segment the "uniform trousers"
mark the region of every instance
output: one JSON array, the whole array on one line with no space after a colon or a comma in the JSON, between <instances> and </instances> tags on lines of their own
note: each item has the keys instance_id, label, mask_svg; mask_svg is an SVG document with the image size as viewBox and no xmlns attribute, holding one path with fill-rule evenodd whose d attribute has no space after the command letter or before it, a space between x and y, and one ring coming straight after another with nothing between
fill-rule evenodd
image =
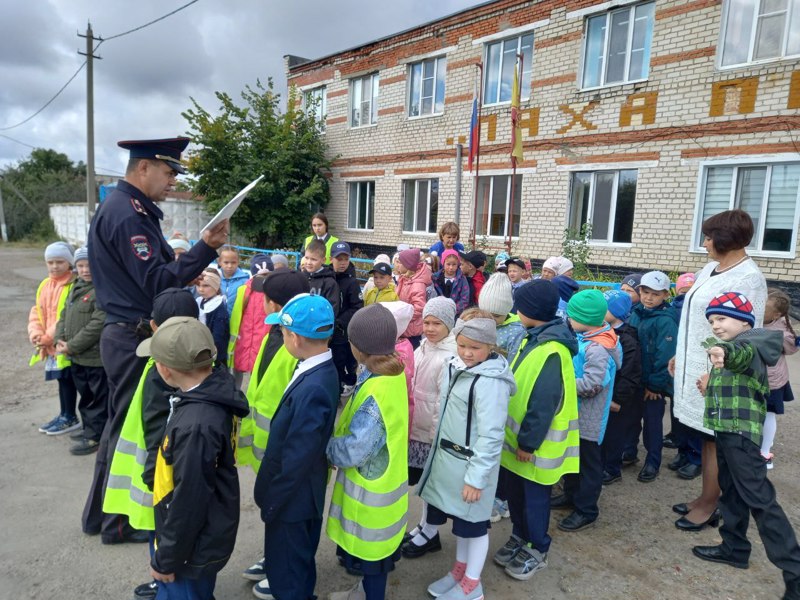
<instances>
[{"instance_id":1,"label":"uniform trousers","mask_svg":"<svg viewBox=\"0 0 800 600\"><path fill-rule=\"evenodd\" d=\"M578 513L594 521L599 515L598 501L602 488L602 474L603 468L601 446L595 441L586 440L580 438L580 472L576 474L569 474L564 477L564 492L573 505Z\"/></svg>"},{"instance_id":2,"label":"uniform trousers","mask_svg":"<svg viewBox=\"0 0 800 600\"><path fill-rule=\"evenodd\" d=\"M339 377L340 392L343 386L351 386L355 385L357 377L356 371L357 367L357 362L352 353L349 342L346 338L345 340L340 341L338 340L331 343L332 358Z\"/></svg>"},{"instance_id":3,"label":"uniform trousers","mask_svg":"<svg viewBox=\"0 0 800 600\"><path fill-rule=\"evenodd\" d=\"M73 363L71 367L72 380L80 396L78 407L84 429L84 438L99 442L108 415L109 393L107 378L103 367L94 367L84 366Z\"/></svg>"},{"instance_id":4,"label":"uniform trousers","mask_svg":"<svg viewBox=\"0 0 800 600\"><path fill-rule=\"evenodd\" d=\"M641 421L642 412L641 401L636 400L624 404L618 412L610 412L603 442L601 447L603 460L604 470L615 477L621 475L623 453L631 433Z\"/></svg>"},{"instance_id":5,"label":"uniform trousers","mask_svg":"<svg viewBox=\"0 0 800 600\"><path fill-rule=\"evenodd\" d=\"M501 467L505 483L505 487L512 523L512 533L519 538L530 544L541 553L547 553L550 546L551 538L548 533L550 514L550 499L552 486L540 484Z\"/></svg>"},{"instance_id":6,"label":"uniform trousers","mask_svg":"<svg viewBox=\"0 0 800 600\"><path fill-rule=\"evenodd\" d=\"M316 570L315 555L318 547L322 525L322 519L312 519L296 522L287 522L276 520L265 525L265 539L264 546L265 568L270 590L277 600L313 600L316 581Z\"/></svg>"},{"instance_id":7,"label":"uniform trousers","mask_svg":"<svg viewBox=\"0 0 800 600\"><path fill-rule=\"evenodd\" d=\"M214 573L208 575L204 575L197 579L193 579L177 576L174 582L168 583L158 582L156 600L214 600L214 591L217 575Z\"/></svg>"}]
</instances>

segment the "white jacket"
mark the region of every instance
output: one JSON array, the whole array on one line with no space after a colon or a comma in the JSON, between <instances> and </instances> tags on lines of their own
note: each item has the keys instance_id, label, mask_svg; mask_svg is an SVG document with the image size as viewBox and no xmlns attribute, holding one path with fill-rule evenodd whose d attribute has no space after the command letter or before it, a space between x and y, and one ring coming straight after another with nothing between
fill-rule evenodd
<instances>
[{"instance_id":1,"label":"white jacket","mask_svg":"<svg viewBox=\"0 0 800 600\"><path fill-rule=\"evenodd\" d=\"M419 346L414 353L415 365L414 390L414 410L410 438L423 443L431 444L434 438L439 419L440 403L440 396L443 366L448 360L456 355L457 349L455 337L451 331L445 338L436 343L432 343L423 336Z\"/></svg>"}]
</instances>

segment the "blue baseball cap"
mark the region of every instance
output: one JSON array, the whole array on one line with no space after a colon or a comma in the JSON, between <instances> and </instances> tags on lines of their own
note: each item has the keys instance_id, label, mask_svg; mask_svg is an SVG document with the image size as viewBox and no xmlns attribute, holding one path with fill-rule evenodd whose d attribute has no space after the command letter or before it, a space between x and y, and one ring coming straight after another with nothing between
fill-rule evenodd
<instances>
[{"instance_id":1,"label":"blue baseball cap","mask_svg":"<svg viewBox=\"0 0 800 600\"><path fill-rule=\"evenodd\" d=\"M351 255L351 249L348 243L339 241L332 245L331 252L331 257L335 257L341 254Z\"/></svg>"},{"instance_id":2,"label":"blue baseball cap","mask_svg":"<svg viewBox=\"0 0 800 600\"><path fill-rule=\"evenodd\" d=\"M315 339L327 339L333 334L334 326L334 315L333 308L328 300L317 294L302 293L295 296L277 313L271 313L265 320L265 324L278 325L303 337Z\"/></svg>"}]
</instances>

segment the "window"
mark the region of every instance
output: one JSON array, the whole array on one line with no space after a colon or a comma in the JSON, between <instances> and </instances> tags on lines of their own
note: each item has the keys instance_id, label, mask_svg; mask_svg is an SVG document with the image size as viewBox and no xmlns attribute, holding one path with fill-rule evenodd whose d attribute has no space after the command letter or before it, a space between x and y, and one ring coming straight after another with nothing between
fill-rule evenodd
<instances>
[{"instance_id":1,"label":"window","mask_svg":"<svg viewBox=\"0 0 800 600\"><path fill-rule=\"evenodd\" d=\"M307 113L313 114L320 130L324 131L325 127L325 117L327 113L326 98L326 87L322 86L304 92L303 97L303 103Z\"/></svg>"},{"instance_id":2,"label":"window","mask_svg":"<svg viewBox=\"0 0 800 600\"><path fill-rule=\"evenodd\" d=\"M446 57L428 59L409 66L409 102L408 113L409 117L414 117L442 113L444 108Z\"/></svg>"},{"instance_id":3,"label":"window","mask_svg":"<svg viewBox=\"0 0 800 600\"><path fill-rule=\"evenodd\" d=\"M509 221L512 220L512 238L519 235L522 176L518 175L514 178L513 205L511 201L512 195L512 176L487 176L478 178L477 211L477 234L481 236L485 235L503 237L508 237Z\"/></svg>"},{"instance_id":4,"label":"window","mask_svg":"<svg viewBox=\"0 0 800 600\"><path fill-rule=\"evenodd\" d=\"M365 181L361 182L352 182L348 184L349 201L348 222L348 228L353 229L372 230L374 227L374 205L375 185L374 181Z\"/></svg>"},{"instance_id":5,"label":"window","mask_svg":"<svg viewBox=\"0 0 800 600\"><path fill-rule=\"evenodd\" d=\"M702 243L701 223L709 217L722 211L738 208L747 212L754 221L755 235L748 249L758 252L769 252L790 253L794 248L798 199L800 188L800 163L785 163L781 164L761 164L705 167L702 177L701 195L699 208L700 222L697 227L695 245L698 249Z\"/></svg>"},{"instance_id":6,"label":"window","mask_svg":"<svg viewBox=\"0 0 800 600\"><path fill-rule=\"evenodd\" d=\"M610 243L631 243L632 237L637 177L637 170L621 170L617 171L578 172L572 173L569 228L579 231L585 223L591 224L591 241Z\"/></svg>"},{"instance_id":7,"label":"window","mask_svg":"<svg viewBox=\"0 0 800 600\"><path fill-rule=\"evenodd\" d=\"M351 127L359 127L377 123L379 77L377 73L373 74L351 80L350 84L351 112L350 123Z\"/></svg>"},{"instance_id":8,"label":"window","mask_svg":"<svg viewBox=\"0 0 800 600\"><path fill-rule=\"evenodd\" d=\"M800 55L800 0L727 0L723 20L721 67L728 67L760 61Z\"/></svg>"},{"instance_id":9,"label":"window","mask_svg":"<svg viewBox=\"0 0 800 600\"><path fill-rule=\"evenodd\" d=\"M654 17L654 2L649 2L619 9L588 18L586 24L582 87L588 88L647 79L649 70L650 50Z\"/></svg>"},{"instance_id":10,"label":"window","mask_svg":"<svg viewBox=\"0 0 800 600\"><path fill-rule=\"evenodd\" d=\"M436 233L438 210L438 190L439 182L437 178L427 180L404 180L404 210L403 231L411 233Z\"/></svg>"},{"instance_id":11,"label":"window","mask_svg":"<svg viewBox=\"0 0 800 600\"><path fill-rule=\"evenodd\" d=\"M511 97L513 82L513 75L517 60L517 54L521 54L523 58L523 68L521 82L521 100L527 100L530 91L533 56L533 45L534 35L532 33L486 45L484 96L483 100L484 104L492 104L511 101Z\"/></svg>"}]
</instances>

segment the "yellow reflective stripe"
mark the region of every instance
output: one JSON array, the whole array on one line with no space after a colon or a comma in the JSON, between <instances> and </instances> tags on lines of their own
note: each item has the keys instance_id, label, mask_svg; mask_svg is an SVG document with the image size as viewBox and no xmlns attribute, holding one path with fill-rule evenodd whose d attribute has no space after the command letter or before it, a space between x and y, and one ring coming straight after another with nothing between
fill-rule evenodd
<instances>
[{"instance_id":1,"label":"yellow reflective stripe","mask_svg":"<svg viewBox=\"0 0 800 600\"><path fill-rule=\"evenodd\" d=\"M145 508L153 508L153 494L136 486L130 476L120 475L113 475L109 474L107 482L107 491L113 489L128 492L131 501Z\"/></svg>"},{"instance_id":2,"label":"yellow reflective stripe","mask_svg":"<svg viewBox=\"0 0 800 600\"><path fill-rule=\"evenodd\" d=\"M377 543L390 541L393 538L405 530L407 519L407 514L404 514L399 520L387 527L381 528L369 528L358 523L343 516L343 510L341 505L332 502L329 511L329 519L334 519L338 521L342 530L347 534L357 538L362 541Z\"/></svg>"},{"instance_id":3,"label":"yellow reflective stripe","mask_svg":"<svg viewBox=\"0 0 800 600\"><path fill-rule=\"evenodd\" d=\"M407 494L408 490L408 480L406 479L402 484L392 491L381 493L370 491L350 479L345 475L344 471L340 469L337 473L336 481L341 484L346 495L356 501L363 504L374 507L385 507L393 505Z\"/></svg>"}]
</instances>

